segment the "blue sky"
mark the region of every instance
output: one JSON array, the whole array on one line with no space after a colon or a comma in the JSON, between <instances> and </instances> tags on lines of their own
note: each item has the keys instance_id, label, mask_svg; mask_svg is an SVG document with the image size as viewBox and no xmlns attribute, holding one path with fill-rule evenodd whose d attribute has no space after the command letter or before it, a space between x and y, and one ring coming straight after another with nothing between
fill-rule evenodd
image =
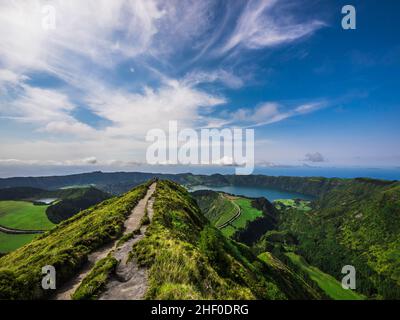
<instances>
[{"instance_id":1,"label":"blue sky","mask_svg":"<svg viewBox=\"0 0 400 320\"><path fill-rule=\"evenodd\" d=\"M146 132L154 128L167 128L168 120L177 120L181 127L246 127L256 129L256 163L261 166L297 165L398 167L400 163L399 139L400 133L400 62L399 19L400 3L396 1L286 1L282 0L178 1L136 0L94 1L20 1L1 2L0 12L0 174L4 176L21 168L21 172L40 173L43 168L53 168L51 172L68 172L68 168L122 170L136 170L145 162ZM357 30L343 30L341 26L341 9L347 3L356 7ZM42 22L48 17L49 5L55 10L55 28L45 29Z\"/></svg>"}]
</instances>

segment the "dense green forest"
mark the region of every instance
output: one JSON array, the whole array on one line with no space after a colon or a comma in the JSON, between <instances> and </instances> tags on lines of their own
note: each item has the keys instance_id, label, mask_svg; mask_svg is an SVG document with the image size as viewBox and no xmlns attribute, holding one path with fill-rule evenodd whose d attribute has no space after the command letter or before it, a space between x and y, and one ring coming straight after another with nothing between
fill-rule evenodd
<instances>
[{"instance_id":1,"label":"dense green forest","mask_svg":"<svg viewBox=\"0 0 400 320\"><path fill-rule=\"evenodd\" d=\"M264 216L247 223L246 227L235 232L234 239L252 246L252 250L257 254L271 252L282 261L295 268L286 254L298 254L306 259L303 265L307 265L307 262L339 280L344 276L341 272L343 265L353 265L357 270L357 292L370 298L379 299L400 299L400 184L397 182L363 178L358 179L323 179L318 197L315 201L288 200L276 201L274 206L264 198L252 199L252 205L263 210ZM195 191L193 195L207 215L213 217L213 222L224 209L214 191ZM287 181L303 181L303 188L295 191L308 191L312 193L314 178L287 179ZM239 177L238 180L255 182L257 177Z\"/></svg>"},{"instance_id":2,"label":"dense green forest","mask_svg":"<svg viewBox=\"0 0 400 320\"><path fill-rule=\"evenodd\" d=\"M79 212L88 208L109 198L110 198L110 195L102 191L92 187L86 188L78 188L72 193L62 199L62 201L59 201L51 205L46 211L47 217L54 223L59 223L71 217Z\"/></svg>"},{"instance_id":3,"label":"dense green forest","mask_svg":"<svg viewBox=\"0 0 400 320\"><path fill-rule=\"evenodd\" d=\"M353 265L357 271L357 290L371 298L400 299L400 183L366 179L360 179L338 187L324 194L315 204L311 211L287 210L280 215L279 230L283 232L282 236L294 238L297 243L297 251L307 259L309 263L334 276L338 279L342 278L341 269L343 265ZM281 241L281 244L285 243L286 239Z\"/></svg>"}]
</instances>

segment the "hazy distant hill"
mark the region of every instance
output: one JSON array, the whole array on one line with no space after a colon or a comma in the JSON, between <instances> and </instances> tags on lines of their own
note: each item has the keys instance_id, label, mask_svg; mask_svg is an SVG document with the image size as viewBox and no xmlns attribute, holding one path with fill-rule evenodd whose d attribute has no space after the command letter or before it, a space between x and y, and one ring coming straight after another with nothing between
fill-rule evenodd
<instances>
[{"instance_id":1,"label":"hazy distant hill","mask_svg":"<svg viewBox=\"0 0 400 320\"><path fill-rule=\"evenodd\" d=\"M66 187L94 185L97 188L109 193L116 194L121 194L146 181L153 178L167 179L185 185L225 186L230 185L263 187L318 196L339 186L348 184L363 179L347 179L315 177L299 177L277 176L255 175L244 176L236 175L223 175L219 174L207 175L195 175L190 173L176 174L167 174L132 172L115 172L111 173L95 172L62 176L30 177L0 178L0 188L15 187L27 187L47 189L54 189ZM387 184L392 182L382 180L368 179L377 183Z\"/></svg>"}]
</instances>

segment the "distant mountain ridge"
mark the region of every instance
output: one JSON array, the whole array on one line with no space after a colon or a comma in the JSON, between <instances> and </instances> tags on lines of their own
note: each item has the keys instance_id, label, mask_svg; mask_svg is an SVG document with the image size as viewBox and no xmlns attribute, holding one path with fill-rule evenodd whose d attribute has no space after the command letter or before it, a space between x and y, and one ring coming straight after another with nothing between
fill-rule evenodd
<instances>
[{"instance_id":1,"label":"distant mountain ridge","mask_svg":"<svg viewBox=\"0 0 400 320\"><path fill-rule=\"evenodd\" d=\"M167 179L183 185L188 185L225 186L230 185L263 187L318 196L330 191L339 186L357 183L383 184L388 185L396 181L390 181L365 178L348 179L336 178L310 177L271 176L261 175L224 175L220 174L206 175L197 175L189 173L175 174L148 173L138 172L118 172L106 173L98 171L87 173L59 176L31 177L0 178L0 188L17 187L27 187L47 189L54 189L71 186L82 185L94 185L99 189L112 194L121 194L146 181L154 178Z\"/></svg>"}]
</instances>

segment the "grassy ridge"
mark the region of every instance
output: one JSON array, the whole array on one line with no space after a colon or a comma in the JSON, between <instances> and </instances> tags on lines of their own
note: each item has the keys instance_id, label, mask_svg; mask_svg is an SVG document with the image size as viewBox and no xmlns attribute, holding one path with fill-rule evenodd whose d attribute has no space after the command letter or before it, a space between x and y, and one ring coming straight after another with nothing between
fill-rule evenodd
<instances>
[{"instance_id":1,"label":"grassy ridge","mask_svg":"<svg viewBox=\"0 0 400 320\"><path fill-rule=\"evenodd\" d=\"M37 230L46 230L51 229L55 225L47 218L46 211L48 207L47 205L34 205L33 203L24 201L0 201L0 225L7 227L16 229ZM1 252L1 246L0 249Z\"/></svg>"},{"instance_id":2,"label":"grassy ridge","mask_svg":"<svg viewBox=\"0 0 400 320\"><path fill-rule=\"evenodd\" d=\"M29 230L49 230L60 222L69 218L80 211L90 207L110 197L109 195L99 190L92 188L79 188L64 190L52 190L50 191L41 189L18 187L20 188L9 188L0 190L0 206L0 225L11 228ZM6 241L0 242L0 252L8 252L16 249L29 242L34 237L30 236L10 235L1 237ZM37 203L44 198L54 198L59 199L50 205L46 205Z\"/></svg>"},{"instance_id":3,"label":"grassy ridge","mask_svg":"<svg viewBox=\"0 0 400 320\"><path fill-rule=\"evenodd\" d=\"M289 298L310 299L319 297L318 293L309 289L302 282L288 274L286 283L282 275L254 255L247 246L234 242L223 236L221 232L210 224L201 213L199 208L194 200L185 189L169 181L160 181L157 185L155 196L153 220L147 230L145 238L134 245L132 253L140 265L148 268L149 286L145 298L152 299L285 299ZM288 282L297 289L292 292L287 286Z\"/></svg>"},{"instance_id":4,"label":"grassy ridge","mask_svg":"<svg viewBox=\"0 0 400 320\"><path fill-rule=\"evenodd\" d=\"M149 286L146 298L151 299L244 299L284 297L274 285L265 281L261 274L257 274L251 264L243 258L238 249L222 236L218 230L210 226L191 197L185 189L171 182L161 180L157 185L155 197L153 222L147 229L146 237L135 245L132 253L138 260L139 264L149 268Z\"/></svg>"},{"instance_id":5,"label":"grassy ridge","mask_svg":"<svg viewBox=\"0 0 400 320\"><path fill-rule=\"evenodd\" d=\"M83 188L67 189L55 191L61 193L62 200L55 203L50 206L46 211L47 216L50 221L57 224L69 218L78 213L78 212L110 198L110 195L99 190L91 187L87 188Z\"/></svg>"},{"instance_id":6,"label":"grassy ridge","mask_svg":"<svg viewBox=\"0 0 400 320\"><path fill-rule=\"evenodd\" d=\"M41 268L46 265L52 265L56 268L58 285L62 284L72 276L86 260L89 253L95 249L118 237L122 234L123 224L128 214L145 195L150 182L136 188L120 197L107 200L91 208L86 210L63 222L48 232L40 236L28 244L0 258L0 299L34 299L43 297L46 293L41 288Z\"/></svg>"},{"instance_id":7,"label":"grassy ridge","mask_svg":"<svg viewBox=\"0 0 400 320\"><path fill-rule=\"evenodd\" d=\"M220 207L218 208L220 209L222 213L218 219L216 219L215 224L216 227L222 226L225 223L232 219L237 213L239 209L238 207L233 204L231 200L227 199L224 195L220 194L219 195L220 197L224 199L224 205Z\"/></svg>"},{"instance_id":8,"label":"grassy ridge","mask_svg":"<svg viewBox=\"0 0 400 320\"><path fill-rule=\"evenodd\" d=\"M316 281L320 288L329 296L333 299L338 300L359 300L364 299L364 297L352 290L346 290L342 288L341 283L331 276L323 272L317 268L308 264L302 257L292 252L285 253L290 259L294 263L297 265L303 270L308 273L312 280Z\"/></svg>"}]
</instances>

